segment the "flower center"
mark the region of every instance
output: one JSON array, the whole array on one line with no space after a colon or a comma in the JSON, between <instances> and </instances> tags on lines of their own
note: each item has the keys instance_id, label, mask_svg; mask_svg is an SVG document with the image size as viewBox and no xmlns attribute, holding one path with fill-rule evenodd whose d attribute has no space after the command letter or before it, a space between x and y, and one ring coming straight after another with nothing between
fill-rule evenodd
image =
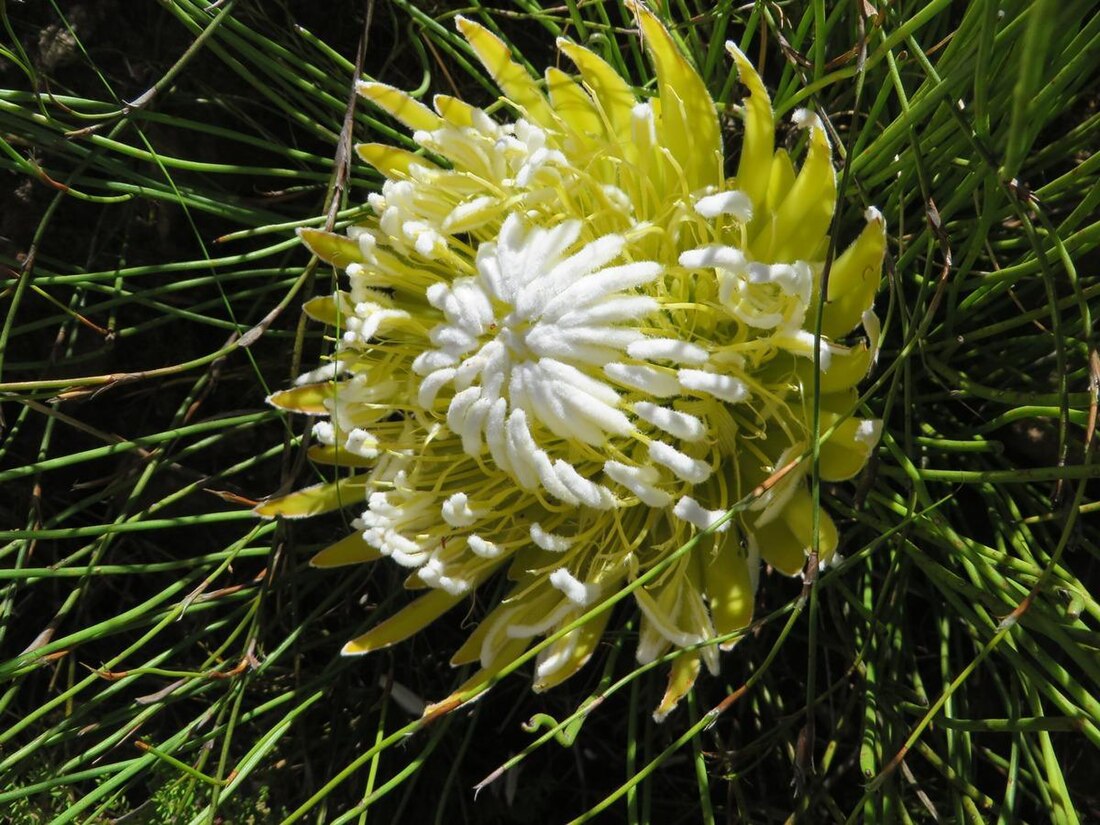
<instances>
[{"instance_id":1,"label":"flower center","mask_svg":"<svg viewBox=\"0 0 1100 825\"><path fill-rule=\"evenodd\" d=\"M497 338L507 349L513 360L517 361L533 359L533 354L527 342L527 336L536 326L531 320L523 318L513 311L508 314L502 321Z\"/></svg>"},{"instance_id":2,"label":"flower center","mask_svg":"<svg viewBox=\"0 0 1100 825\"><path fill-rule=\"evenodd\" d=\"M465 451L477 456L485 439L499 464L515 464L494 450L494 441L518 438L527 444L537 437L540 447L562 448L555 440L599 446L612 434L629 434L634 427L620 408L620 394L602 375L603 366L623 356L627 347L645 336L629 325L660 306L653 297L629 294L633 289L651 282L661 275L661 266L651 262L606 266L621 253L624 242L619 236L606 236L567 256L580 234L580 222L570 221L552 229L526 228L515 214L506 220L497 242L484 243L477 254L478 275L432 286L427 298L445 317L429 334L436 348L420 355L412 367L421 376L420 403L432 410L438 392L448 384L456 390L447 408L448 426L463 436ZM517 443L512 453L525 452Z\"/></svg>"}]
</instances>

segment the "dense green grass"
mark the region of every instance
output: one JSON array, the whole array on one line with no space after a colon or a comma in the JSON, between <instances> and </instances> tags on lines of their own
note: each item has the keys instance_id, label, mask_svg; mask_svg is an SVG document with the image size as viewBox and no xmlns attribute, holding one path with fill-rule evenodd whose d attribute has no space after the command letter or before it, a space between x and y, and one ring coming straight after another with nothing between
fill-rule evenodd
<instances>
[{"instance_id":1,"label":"dense green grass","mask_svg":"<svg viewBox=\"0 0 1100 825\"><path fill-rule=\"evenodd\" d=\"M4 4L0 72L1 253L4 317L0 335L0 809L11 822L525 821L730 822L836 821L1085 822L1100 819L1100 604L1095 597L1100 546L1093 433L1100 372L1092 316L1100 312L1100 16L1095 2L655 3L723 104L740 98L720 43L734 38L762 68L780 114L808 105L827 117L846 156L839 235L851 238L867 204L884 212L890 233L887 284L878 298L886 345L864 393L867 412L887 421L878 457L859 482L821 490L842 528L844 561L808 585L764 574L753 632L662 726L648 718L663 688L662 669L634 667L631 613L616 612L609 643L581 677L543 697L529 694L524 664L479 701L426 726L404 699L439 700L463 679L445 664L480 605L388 653L342 661L338 647L401 604L400 572L382 564L343 574L307 568L309 552L344 534L341 518L287 525L255 521L248 503L319 475L294 448L304 425L265 407L264 396L316 362L330 344L298 316L304 298L333 291L339 274L307 257L292 228L347 224L361 212L375 175L348 158L348 141L409 141L350 97L357 59L366 74L423 93L446 90L486 104L493 94L450 22L459 10L504 33L535 67L554 61L553 36L563 33L601 52L640 86L650 78L629 15L615 3L456 3L144 2ZM740 121L728 111L731 146Z\"/></svg>"}]
</instances>

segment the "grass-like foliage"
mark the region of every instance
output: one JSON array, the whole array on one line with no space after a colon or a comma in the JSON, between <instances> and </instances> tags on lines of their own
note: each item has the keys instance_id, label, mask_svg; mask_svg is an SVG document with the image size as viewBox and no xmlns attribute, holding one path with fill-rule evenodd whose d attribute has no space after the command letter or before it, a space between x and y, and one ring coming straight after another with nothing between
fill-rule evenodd
<instances>
[{"instance_id":1,"label":"grass-like foliage","mask_svg":"<svg viewBox=\"0 0 1100 825\"><path fill-rule=\"evenodd\" d=\"M855 483L818 488L841 527L843 562L803 582L763 572L755 622L714 677L703 676L686 703L659 726L651 721L668 665L634 666L635 617L620 608L604 646L581 676L542 696L529 693L530 665L521 663L479 700L425 723L416 708L447 695L468 675L446 661L484 609L475 599L406 644L360 659L339 659L339 647L404 604L401 571L386 563L338 572L308 568L309 554L346 533L351 515L291 524L256 520L254 501L325 476L299 457L303 423L269 408L263 400L332 348L300 315L302 300L334 291L340 274L308 257L293 228L341 228L362 214L377 177L348 151L354 141L410 142L350 92L356 72L426 95L440 91L489 105L493 91L452 24L460 11L503 35L534 67L554 64L553 37L563 34L599 52L642 90L651 79L630 14L616 2L500 3L221 1L0 3L0 267L0 811L8 822L672 822L1085 822L1100 819L1100 618L1094 433L1100 372L1092 317L1100 312L1100 16L1095 2L653 2L716 96L732 148L739 144L736 75L721 46L732 38L760 68L781 116L807 105L823 116L843 157L839 236L855 237L866 205L881 208L889 230L882 355L863 391L864 415L886 421L878 456ZM800 133L782 128L797 155Z\"/></svg>"}]
</instances>

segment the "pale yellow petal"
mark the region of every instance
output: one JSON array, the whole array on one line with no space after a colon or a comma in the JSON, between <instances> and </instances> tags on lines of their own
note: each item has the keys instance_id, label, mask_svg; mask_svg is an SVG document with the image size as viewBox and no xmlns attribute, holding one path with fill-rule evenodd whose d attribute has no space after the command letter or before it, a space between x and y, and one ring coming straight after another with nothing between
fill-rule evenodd
<instances>
[{"instance_id":1,"label":"pale yellow petal","mask_svg":"<svg viewBox=\"0 0 1100 825\"><path fill-rule=\"evenodd\" d=\"M805 486L799 486L778 516L764 525L751 527L752 540L764 560L777 570L787 575L797 575L803 568L813 542L813 507L810 492ZM826 561L835 553L838 537L835 525L823 509L820 513L819 538L819 558Z\"/></svg>"},{"instance_id":2,"label":"pale yellow petal","mask_svg":"<svg viewBox=\"0 0 1100 825\"><path fill-rule=\"evenodd\" d=\"M843 481L853 478L863 469L877 443L879 435L879 422L854 418L848 418L838 424L830 437L820 445L820 472L822 480L831 481ZM822 412L821 422L823 431L835 424L839 417L834 414Z\"/></svg>"},{"instance_id":3,"label":"pale yellow petal","mask_svg":"<svg viewBox=\"0 0 1100 825\"><path fill-rule=\"evenodd\" d=\"M760 223L761 228L770 224L775 218L774 212L785 199L793 186L796 178L796 173L792 162L786 150L781 148L776 150L771 165L768 181L765 210L763 215L758 216L768 220ZM756 229L757 224L755 220L752 228Z\"/></svg>"},{"instance_id":4,"label":"pale yellow petal","mask_svg":"<svg viewBox=\"0 0 1100 825\"><path fill-rule=\"evenodd\" d=\"M809 148L805 162L770 223L762 227L758 236L751 241L749 248L755 260L789 261L810 259L826 237L835 207L836 195L836 174L832 162L832 150L823 128L815 122L810 128ZM805 115L815 121L815 116Z\"/></svg>"},{"instance_id":5,"label":"pale yellow petal","mask_svg":"<svg viewBox=\"0 0 1100 825\"><path fill-rule=\"evenodd\" d=\"M354 468L375 466L377 459L369 459L349 452L335 445L313 444L307 449L307 455L310 460L317 463L342 467L350 467Z\"/></svg>"},{"instance_id":6,"label":"pale yellow petal","mask_svg":"<svg viewBox=\"0 0 1100 825\"><path fill-rule=\"evenodd\" d=\"M347 317L352 308L346 293L339 293L339 304L336 297L330 295L318 296L310 299L303 304L303 312L312 319L333 327L338 326L342 318Z\"/></svg>"},{"instance_id":7,"label":"pale yellow petal","mask_svg":"<svg viewBox=\"0 0 1100 825\"><path fill-rule=\"evenodd\" d=\"M268 403L280 409L311 415L324 415L331 412L324 402L330 401L335 397L338 387L338 382L322 382L324 383L308 384L275 392L267 398Z\"/></svg>"},{"instance_id":8,"label":"pale yellow petal","mask_svg":"<svg viewBox=\"0 0 1100 825\"><path fill-rule=\"evenodd\" d=\"M359 244L354 240L346 236L318 229L306 227L302 227L297 230L298 236L312 253L326 262L338 268L344 268L350 263L362 261L362 254Z\"/></svg>"},{"instance_id":9,"label":"pale yellow petal","mask_svg":"<svg viewBox=\"0 0 1100 825\"><path fill-rule=\"evenodd\" d=\"M357 84L359 94L399 121L411 130L434 130L442 125L441 119L426 106L413 98L404 91L386 84L370 81L362 81Z\"/></svg>"},{"instance_id":10,"label":"pale yellow petal","mask_svg":"<svg viewBox=\"0 0 1100 825\"><path fill-rule=\"evenodd\" d=\"M687 193L694 192L704 187L721 185L722 179L722 148L716 109L712 98L699 74L683 55L662 23L640 3L629 2L628 6L635 12L641 28L646 49L655 66L661 102L659 128L662 145L668 149L684 173Z\"/></svg>"},{"instance_id":11,"label":"pale yellow petal","mask_svg":"<svg viewBox=\"0 0 1100 825\"><path fill-rule=\"evenodd\" d=\"M725 635L747 626L752 619L755 595L749 566L736 533L732 530L716 537L717 550L705 567L705 579L710 611L716 634ZM722 647L729 650L733 642L725 642Z\"/></svg>"},{"instance_id":12,"label":"pale yellow petal","mask_svg":"<svg viewBox=\"0 0 1100 825\"><path fill-rule=\"evenodd\" d=\"M455 19L458 27L507 99L521 110L525 118L546 129L555 129L557 125L555 116L538 85L525 68L514 60L508 47L502 40L483 26L467 18L460 16Z\"/></svg>"},{"instance_id":13,"label":"pale yellow petal","mask_svg":"<svg viewBox=\"0 0 1100 825\"><path fill-rule=\"evenodd\" d=\"M440 94L433 97L433 104L436 110L446 123L457 128L463 128L470 127L474 121L474 116L478 109L462 100L448 95Z\"/></svg>"},{"instance_id":14,"label":"pale yellow petal","mask_svg":"<svg viewBox=\"0 0 1100 825\"><path fill-rule=\"evenodd\" d=\"M854 346L837 352L835 348L828 353L828 370L820 373L819 382L821 392L830 394L850 389L858 385L866 376L871 366L872 354L865 343L861 342ZM812 393L815 372L812 361L805 358L798 358L795 368L801 379L804 393L809 397ZM814 310L811 305L807 326L812 327Z\"/></svg>"},{"instance_id":15,"label":"pale yellow petal","mask_svg":"<svg viewBox=\"0 0 1100 825\"><path fill-rule=\"evenodd\" d=\"M391 179L403 179L410 176L410 166L417 165L428 168L437 168L433 163L422 156L401 148L378 143L358 144L355 149L361 159L375 168L384 176Z\"/></svg>"},{"instance_id":16,"label":"pale yellow petal","mask_svg":"<svg viewBox=\"0 0 1100 825\"><path fill-rule=\"evenodd\" d=\"M671 712L693 686L700 671L700 655L697 651L680 655L672 661L667 688L660 704L653 714L654 721L662 722Z\"/></svg>"},{"instance_id":17,"label":"pale yellow petal","mask_svg":"<svg viewBox=\"0 0 1100 825\"><path fill-rule=\"evenodd\" d=\"M536 676L531 688L537 692L543 692L560 684L572 676L586 664L598 646L611 614L610 609L605 611L567 634L540 653L536 665L537 669L558 656L561 660L553 670Z\"/></svg>"},{"instance_id":18,"label":"pale yellow petal","mask_svg":"<svg viewBox=\"0 0 1100 825\"><path fill-rule=\"evenodd\" d=\"M463 600L465 595L453 595L442 589L433 589L401 609L395 614L366 633L346 643L341 652L345 655L355 655L367 653L388 647L404 640L421 630Z\"/></svg>"},{"instance_id":19,"label":"pale yellow petal","mask_svg":"<svg viewBox=\"0 0 1100 825\"><path fill-rule=\"evenodd\" d=\"M353 533L320 551L311 558L310 565L319 568L331 568L370 562L381 558L381 553L375 548L368 544L359 533Z\"/></svg>"},{"instance_id":20,"label":"pale yellow petal","mask_svg":"<svg viewBox=\"0 0 1100 825\"><path fill-rule=\"evenodd\" d=\"M285 518L303 518L343 508L362 501L365 488L370 478L369 474L361 474L344 479L310 486L281 497L264 502L254 508L253 512L257 515L266 518L281 516Z\"/></svg>"},{"instance_id":21,"label":"pale yellow petal","mask_svg":"<svg viewBox=\"0 0 1100 825\"><path fill-rule=\"evenodd\" d=\"M432 719L451 711L462 703L464 694L481 686L493 679L507 666L520 656L531 645L532 639L510 639L507 643L499 648L498 654L489 666L480 668L445 699L427 706L424 713L425 718Z\"/></svg>"},{"instance_id":22,"label":"pale yellow petal","mask_svg":"<svg viewBox=\"0 0 1100 825\"><path fill-rule=\"evenodd\" d=\"M745 101L745 124L740 157L737 170L737 188L749 196L755 211L763 211L771 177L775 137L773 112L770 98L761 78L749 60L733 42L726 42L726 49L735 61L741 81L749 90L749 97Z\"/></svg>"},{"instance_id":23,"label":"pale yellow petal","mask_svg":"<svg viewBox=\"0 0 1100 825\"><path fill-rule=\"evenodd\" d=\"M546 82L551 103L561 121L579 143L577 148L582 151L595 145L595 139L604 136L604 126L598 110L589 96L579 84L563 71L550 66L546 71Z\"/></svg>"},{"instance_id":24,"label":"pale yellow petal","mask_svg":"<svg viewBox=\"0 0 1100 825\"><path fill-rule=\"evenodd\" d=\"M593 103L608 131L620 141L622 151L629 152L631 141L632 110L637 101L634 92L613 67L588 49L560 38L557 44L561 50L575 65L592 95Z\"/></svg>"},{"instance_id":25,"label":"pale yellow petal","mask_svg":"<svg viewBox=\"0 0 1100 825\"><path fill-rule=\"evenodd\" d=\"M885 253L885 227L881 214L874 210L869 210L870 219L858 237L835 261L831 270L828 289L828 299L823 312L823 334L834 338L847 334L860 323L863 312L871 307L880 283L883 261Z\"/></svg>"}]
</instances>

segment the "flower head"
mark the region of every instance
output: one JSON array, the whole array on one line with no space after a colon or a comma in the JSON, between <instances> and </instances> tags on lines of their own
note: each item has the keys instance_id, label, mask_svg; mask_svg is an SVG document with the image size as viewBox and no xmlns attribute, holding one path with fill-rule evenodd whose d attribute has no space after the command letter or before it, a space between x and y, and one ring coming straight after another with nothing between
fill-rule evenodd
<instances>
[{"instance_id":1,"label":"flower head","mask_svg":"<svg viewBox=\"0 0 1100 825\"><path fill-rule=\"evenodd\" d=\"M760 557L788 576L798 573L813 542L807 474L815 383L820 389L820 473L825 480L846 480L861 470L878 438L878 422L854 419L855 386L871 367L871 347L839 342L861 323L877 331L871 310L884 252L884 221L872 208L862 234L832 265L820 340L812 332L837 189L830 142L818 116L799 110L794 123L809 133L801 170L775 144L773 112L763 83L743 53L726 45L750 94L745 103L743 144L735 174L727 178L716 108L701 79L653 14L632 3L657 77L657 97L644 101L597 55L564 39L558 45L579 75L550 68L541 83L530 77L491 32L461 17L457 25L500 88L513 118L499 120L453 97L437 96L432 110L395 87L360 83L361 94L411 129L422 154L374 143L359 147L359 155L386 176L381 192L370 197L376 215L341 236L303 229L302 238L317 255L347 270L349 290L307 303L306 312L340 331L333 361L271 398L277 406L318 416L312 458L361 471L260 505L261 515L305 515L360 502L355 534L318 554L313 564L326 568L387 557L411 571L410 586L428 592L345 648L359 654L391 645L425 626L501 570L514 583L508 596L487 615L452 661L481 663L471 685L498 671L534 642L575 621L603 598L660 564L701 530L708 536L632 593L640 612L638 660L651 661L672 648L696 647L676 660L660 716L691 686L701 661L716 672L720 651L751 619ZM545 690L573 674L589 659L608 619L606 611L545 647L536 661L534 688ZM837 549L836 528L822 513L817 546L824 561ZM761 484L766 492L729 520L726 511ZM801 459L777 484L764 484L777 470Z\"/></svg>"}]
</instances>

